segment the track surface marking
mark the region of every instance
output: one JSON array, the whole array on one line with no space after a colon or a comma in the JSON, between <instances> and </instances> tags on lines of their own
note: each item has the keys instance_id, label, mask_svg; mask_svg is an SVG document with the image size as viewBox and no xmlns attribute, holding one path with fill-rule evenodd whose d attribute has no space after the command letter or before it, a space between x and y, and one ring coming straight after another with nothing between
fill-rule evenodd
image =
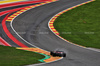
<instances>
[{"instance_id":1,"label":"track surface marking","mask_svg":"<svg viewBox=\"0 0 100 66\"><path fill-rule=\"evenodd\" d=\"M14 19L12 24L13 24L14 29L19 33L21 37L25 39L27 41L37 46L49 51L54 50L58 48L65 50L68 55L67 57L60 61L53 63L42 65L40 66L93 66L97 65L95 66L100 66L100 60L99 56L100 58L100 53L89 50L73 45L62 40L56 36L49 30L48 26L47 26L49 21L51 18L52 17L57 13L63 10L71 7L82 3L90 0L60 0L60 1L43 6L39 7L38 7L34 9L32 9L20 15L16 18ZM25 34L21 34L21 32L25 32Z\"/></svg>"}]
</instances>

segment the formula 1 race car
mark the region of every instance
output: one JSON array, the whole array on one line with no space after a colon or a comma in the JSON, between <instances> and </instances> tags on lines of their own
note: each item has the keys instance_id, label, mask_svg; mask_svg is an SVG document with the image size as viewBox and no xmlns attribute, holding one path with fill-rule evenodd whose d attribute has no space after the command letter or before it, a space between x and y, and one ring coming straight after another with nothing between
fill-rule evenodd
<instances>
[{"instance_id":1,"label":"formula 1 race car","mask_svg":"<svg viewBox=\"0 0 100 66\"><path fill-rule=\"evenodd\" d=\"M65 51L51 51L50 54L51 55L55 57L56 56L62 57L66 57L66 53L63 52Z\"/></svg>"}]
</instances>

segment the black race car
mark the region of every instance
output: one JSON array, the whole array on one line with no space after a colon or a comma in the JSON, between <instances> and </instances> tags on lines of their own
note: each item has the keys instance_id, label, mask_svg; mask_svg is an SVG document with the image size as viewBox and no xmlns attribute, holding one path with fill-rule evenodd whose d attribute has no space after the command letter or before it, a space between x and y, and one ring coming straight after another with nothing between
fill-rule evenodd
<instances>
[{"instance_id":1,"label":"black race car","mask_svg":"<svg viewBox=\"0 0 100 66\"><path fill-rule=\"evenodd\" d=\"M65 51L51 51L50 54L51 55L55 57L56 56L62 57L66 57L66 53L63 52Z\"/></svg>"}]
</instances>

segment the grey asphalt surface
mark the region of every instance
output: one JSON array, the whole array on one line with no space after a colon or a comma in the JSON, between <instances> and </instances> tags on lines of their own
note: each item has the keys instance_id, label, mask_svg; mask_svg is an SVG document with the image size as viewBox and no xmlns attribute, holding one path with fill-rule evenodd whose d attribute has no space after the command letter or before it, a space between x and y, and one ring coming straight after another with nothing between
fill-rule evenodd
<instances>
[{"instance_id":1,"label":"grey asphalt surface","mask_svg":"<svg viewBox=\"0 0 100 66\"><path fill-rule=\"evenodd\" d=\"M62 49L67 52L67 57L59 61L47 64L41 65L39 66L100 66L100 53L98 52L97 52L90 50L85 49L71 44L64 41L56 36L49 30L48 26L48 22L52 16L53 16L57 13L63 10L78 4L88 1L89 0L62 0L58 1L54 3L49 4L38 7L25 12L17 17L17 18L14 19L13 24L14 29L27 41L34 45L35 45L43 49L50 51L54 50L58 48ZM33 46L28 46L31 47ZM32 66L34 66L33 64Z\"/></svg>"}]
</instances>

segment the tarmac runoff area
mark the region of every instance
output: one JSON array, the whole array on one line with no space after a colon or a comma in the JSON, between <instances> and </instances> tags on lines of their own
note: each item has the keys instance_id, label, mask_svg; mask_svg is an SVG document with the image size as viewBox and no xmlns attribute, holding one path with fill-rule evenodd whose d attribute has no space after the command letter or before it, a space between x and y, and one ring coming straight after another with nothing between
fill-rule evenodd
<instances>
[{"instance_id":1,"label":"tarmac runoff area","mask_svg":"<svg viewBox=\"0 0 100 66\"><path fill-rule=\"evenodd\" d=\"M24 1L29 1L27 0L0 0L0 4L4 4L11 3Z\"/></svg>"},{"instance_id":2,"label":"tarmac runoff area","mask_svg":"<svg viewBox=\"0 0 100 66\"><path fill-rule=\"evenodd\" d=\"M44 56L47 56L43 59L42 60L38 60L42 62L49 63L49 62L57 61L57 60L62 59L62 57L54 57L50 55L50 53L48 51L46 51L39 48L29 48L27 47L27 48L21 48L20 46L19 48L16 49L27 50L27 51L37 52L37 53L44 55ZM47 1L43 3L37 4L37 5L32 5L32 6L26 7L19 10L19 11L16 10L18 12L14 13L14 14L8 17L8 16L6 16L6 21L8 21L11 22L15 17L27 10L26 11L32 8L34 8L48 3L55 2L56 0L53 0L53 1ZM7 42L5 41L0 37L0 41L1 41L1 39L2 39L2 42L1 43L2 45L4 45L4 46L8 46ZM10 34L8 34L9 36ZM14 38L12 40L14 40ZM9 45L10 47L11 45ZM3 24L4 25L4 24ZM5 45L4 45L5 44Z\"/></svg>"},{"instance_id":3,"label":"tarmac runoff area","mask_svg":"<svg viewBox=\"0 0 100 66\"><path fill-rule=\"evenodd\" d=\"M32 9L26 12L25 12L17 17L17 18L13 20L13 26L16 31L19 32L20 27L23 31L25 29L22 27L27 27L22 25L24 24L21 22L28 23L26 22L30 23L33 22L31 23L35 22L34 25L31 24L31 25L28 24L27 26L35 26L36 29L38 27L37 32L34 37L36 37L35 40L35 42L31 40L33 40L33 38L29 36L31 35L30 32L32 32L34 27L28 28L29 31L27 32L26 37L25 37L21 35L24 39L29 41L30 43L34 43L34 45L35 45L44 49L47 50L52 51L50 50L55 50L55 48L63 48L68 51L68 56L60 61L53 63L41 65L42 66L100 66L100 53L85 49L71 44L62 40L53 34L49 29L47 25L49 20L50 20L51 17L57 13L65 9L76 5L80 3L82 3L87 1L89 0L80 0L82 1L78 0L77 1L73 0L60 0L60 1L53 3L43 6L37 7L39 8ZM39 34L39 32L42 32L45 31L43 32L47 31L50 33L48 34ZM22 23L20 24L21 26L18 25L18 23ZM30 19L29 17L30 15ZM24 17L24 21L23 19ZM34 17L34 21L33 19ZM42 20L42 24L41 22ZM38 26L36 26L37 24ZM47 7L49 8L46 8ZM35 15L32 15L33 14ZM40 16L37 16L38 15Z\"/></svg>"},{"instance_id":4,"label":"tarmac runoff area","mask_svg":"<svg viewBox=\"0 0 100 66\"><path fill-rule=\"evenodd\" d=\"M67 52L68 56L59 61L53 63L41 65L39 66L95 66L96 63L96 66L100 66L100 60L99 56L100 58L100 53L77 46L74 45L69 43L70 42L66 42L59 38L54 34L51 32L47 25L48 25L49 20L56 14L61 11L71 7L85 2L89 1L91 0L76 0L78 1L74 0L59 0L59 1L52 3L42 6L29 10L25 12L18 16L13 20L12 25L16 32L26 32L26 34L18 34L27 41L34 45L39 47L43 49L48 51L52 51L58 48L63 49ZM20 24L21 26L18 25ZM44 32L45 34L42 33Z\"/></svg>"}]
</instances>

